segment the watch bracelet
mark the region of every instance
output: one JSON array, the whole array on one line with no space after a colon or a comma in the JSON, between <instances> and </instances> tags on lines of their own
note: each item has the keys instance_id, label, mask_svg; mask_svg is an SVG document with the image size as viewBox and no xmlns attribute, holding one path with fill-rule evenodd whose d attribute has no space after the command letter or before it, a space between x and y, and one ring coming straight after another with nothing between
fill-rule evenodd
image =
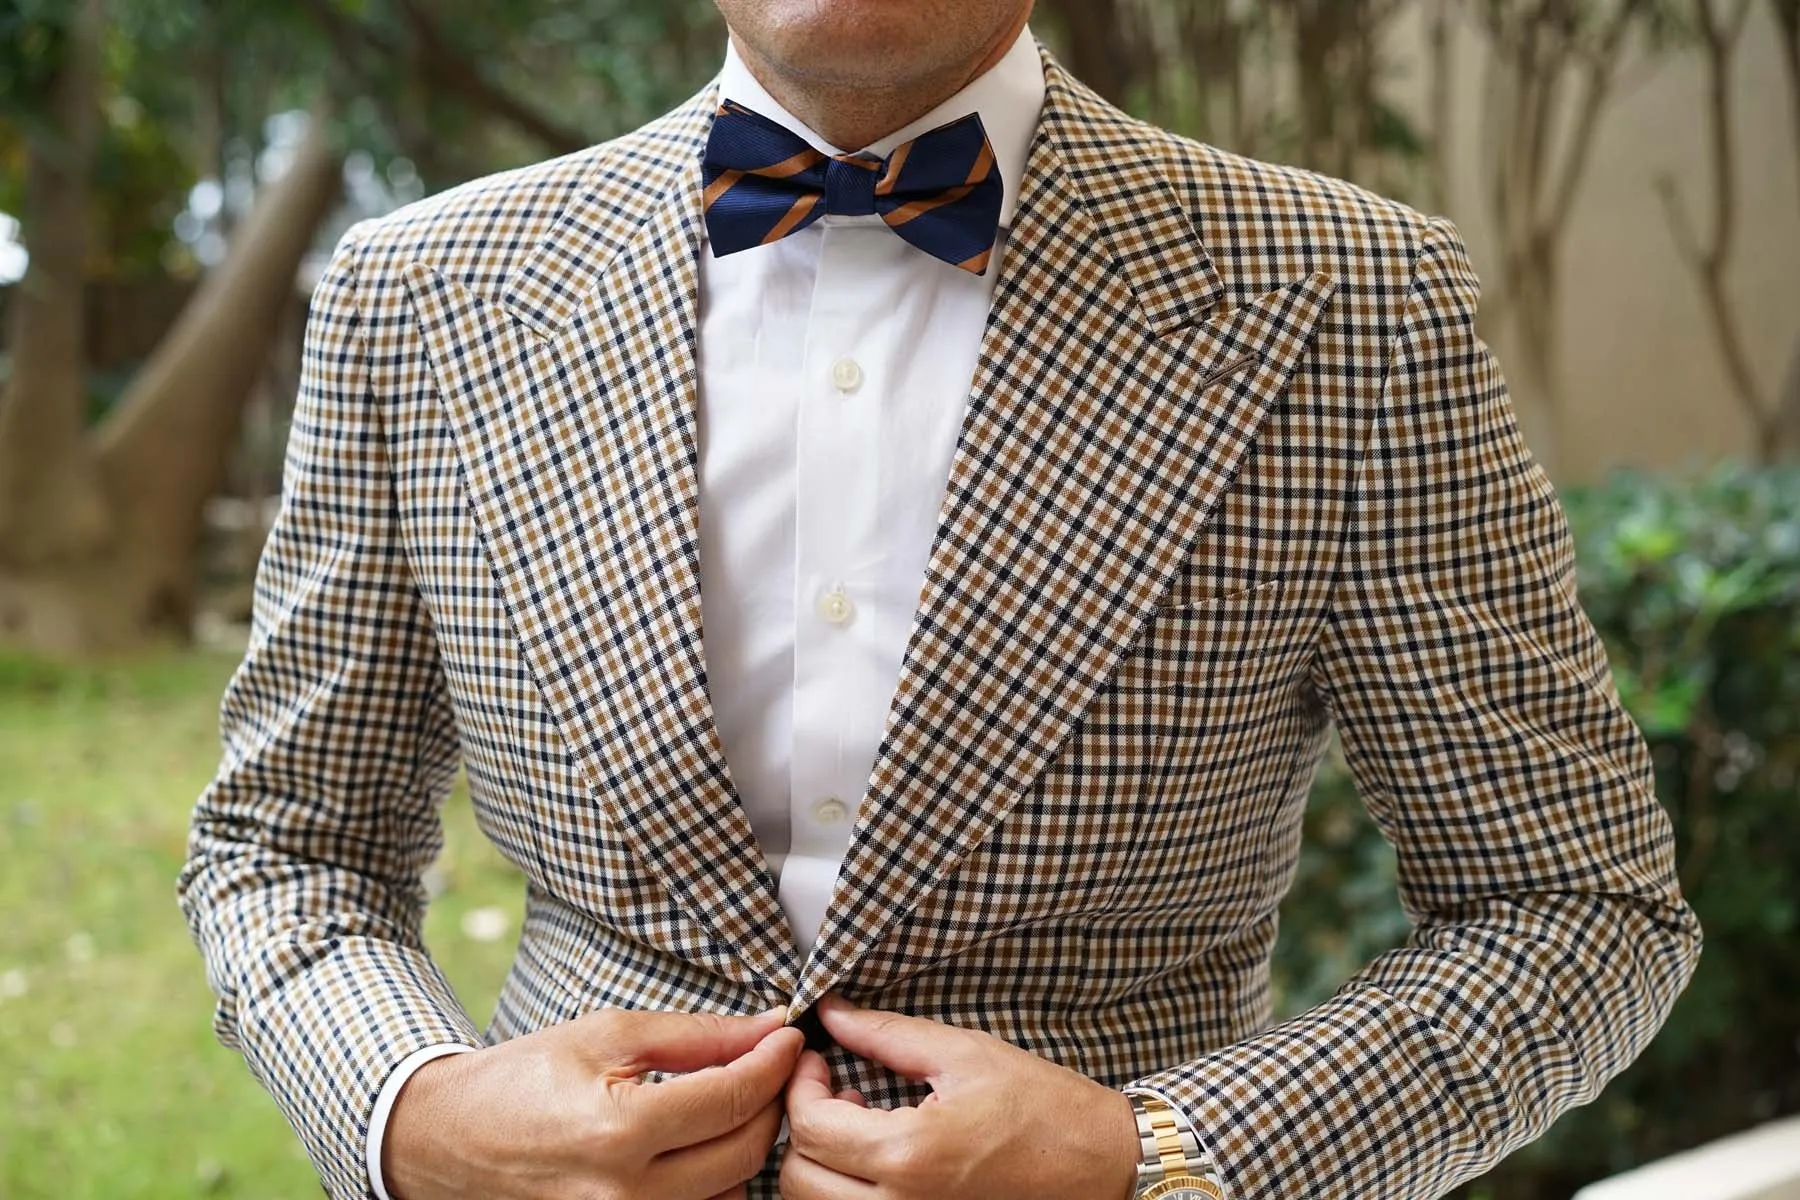
<instances>
[{"instance_id":1,"label":"watch bracelet","mask_svg":"<svg viewBox=\"0 0 1800 1200\"><path fill-rule=\"evenodd\" d=\"M1158 1097L1129 1092L1125 1094L1131 1103L1139 1132L1141 1151L1137 1180L1138 1193L1175 1175L1186 1174L1217 1184L1213 1165L1189 1125L1176 1117L1174 1110Z\"/></svg>"}]
</instances>

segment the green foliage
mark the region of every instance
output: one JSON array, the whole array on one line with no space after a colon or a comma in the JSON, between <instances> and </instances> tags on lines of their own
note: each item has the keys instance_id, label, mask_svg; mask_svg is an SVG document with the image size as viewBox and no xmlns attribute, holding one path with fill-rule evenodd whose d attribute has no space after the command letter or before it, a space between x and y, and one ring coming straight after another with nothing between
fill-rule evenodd
<instances>
[{"instance_id":1,"label":"green foliage","mask_svg":"<svg viewBox=\"0 0 1800 1200\"><path fill-rule=\"evenodd\" d=\"M1695 480L1669 481L1629 473L1567 497L1584 605L1608 646L1620 694L1651 743L1659 796L1674 819L1682 885L1705 925L1707 943L1698 974L1651 1048L1592 1105L1570 1113L1541 1141L1502 1165L1476 1193L1552 1200L1583 1183L1800 1108L1800 809L1794 802L1800 774L1800 469L1723 469ZM1399 941L1405 926L1395 897L1393 855L1362 811L1340 762L1322 772L1306 819L1308 840L1277 948L1276 981L1283 1011L1293 1012L1323 998L1362 962Z\"/></svg>"},{"instance_id":2,"label":"green foliage","mask_svg":"<svg viewBox=\"0 0 1800 1200\"><path fill-rule=\"evenodd\" d=\"M28 114L43 104L62 58L63 50L74 13L74 5L65 0L0 0L0 113L15 119Z\"/></svg>"},{"instance_id":3,"label":"green foliage","mask_svg":"<svg viewBox=\"0 0 1800 1200\"><path fill-rule=\"evenodd\" d=\"M95 274L126 274L157 269L170 239L170 224L200 171L191 134L197 105L192 74L170 70L169 62L193 55L197 5L181 0L116 0L109 15L101 58L101 92L92 98L102 118L92 177L91 268ZM70 0L0 0L0 117L0 211L18 212L23 202L23 175L27 165L24 133L56 144L60 132L47 123L48 88L60 65L76 7Z\"/></svg>"},{"instance_id":4,"label":"green foliage","mask_svg":"<svg viewBox=\"0 0 1800 1200\"><path fill-rule=\"evenodd\" d=\"M364 152L377 173L402 159L401 174L421 176L428 191L574 148L634 127L676 103L716 69L724 31L710 0L223 0L110 0L99 105L103 120L94 176L93 265L96 273L126 274L193 267L170 228L197 181L239 174L252 178L269 117L296 108L329 113L344 146ZM74 6L69 0L0 0L0 211L19 212L25 158L22 130L55 135L44 123L44 107Z\"/></svg>"},{"instance_id":5,"label":"green foliage","mask_svg":"<svg viewBox=\"0 0 1800 1200\"><path fill-rule=\"evenodd\" d=\"M625 132L664 112L700 86L717 69L725 43L725 29L712 0L662 0L652 5L639 0L514 0L499 6L483 0L435 5L434 12L456 11L457 16L440 18L440 25L471 61L483 61L486 47L504 43L510 48L497 65L501 82L553 110L573 99L577 101L568 122L596 139ZM364 0L373 9L381 0Z\"/></svg>"},{"instance_id":6,"label":"green foliage","mask_svg":"<svg viewBox=\"0 0 1800 1200\"><path fill-rule=\"evenodd\" d=\"M1349 977L1377 955L1401 943L1410 927L1397 899L1396 857L1362 808L1341 753L1335 745L1316 779L1307 811L1296 879L1282 910L1282 926L1271 969L1279 1018L1294 1015L1329 998Z\"/></svg>"}]
</instances>

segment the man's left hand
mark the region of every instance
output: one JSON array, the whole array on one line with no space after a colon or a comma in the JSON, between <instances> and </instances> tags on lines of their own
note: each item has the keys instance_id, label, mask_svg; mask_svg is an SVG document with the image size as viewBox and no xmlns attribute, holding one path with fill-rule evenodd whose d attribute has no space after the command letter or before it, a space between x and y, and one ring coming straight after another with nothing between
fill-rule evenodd
<instances>
[{"instance_id":1,"label":"man's left hand","mask_svg":"<svg viewBox=\"0 0 1800 1200\"><path fill-rule=\"evenodd\" d=\"M829 996L818 1007L827 1032L844 1048L934 1090L920 1106L886 1111L869 1109L853 1091L834 1095L825 1059L810 1050L800 1058L787 1093L790 1145L781 1174L780 1193L787 1200L1124 1200L1134 1190L1140 1143L1130 1102L1119 1092L987 1034L908 1016L857 1007Z\"/></svg>"}]
</instances>

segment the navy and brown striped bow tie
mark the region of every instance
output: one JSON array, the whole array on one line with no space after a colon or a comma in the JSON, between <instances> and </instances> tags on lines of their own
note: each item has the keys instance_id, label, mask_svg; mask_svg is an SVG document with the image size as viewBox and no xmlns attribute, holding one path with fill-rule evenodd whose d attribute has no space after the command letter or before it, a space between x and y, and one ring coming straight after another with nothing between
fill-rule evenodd
<instances>
[{"instance_id":1,"label":"navy and brown striped bow tie","mask_svg":"<svg viewBox=\"0 0 1800 1200\"><path fill-rule=\"evenodd\" d=\"M986 272L996 240L1005 187L979 115L971 114L901 145L885 161L871 156L827 156L785 127L731 100L721 106L708 142L704 161L706 224L715 255L724 256L778 241L829 215L877 215L901 237L926 253L976 275Z\"/></svg>"}]
</instances>

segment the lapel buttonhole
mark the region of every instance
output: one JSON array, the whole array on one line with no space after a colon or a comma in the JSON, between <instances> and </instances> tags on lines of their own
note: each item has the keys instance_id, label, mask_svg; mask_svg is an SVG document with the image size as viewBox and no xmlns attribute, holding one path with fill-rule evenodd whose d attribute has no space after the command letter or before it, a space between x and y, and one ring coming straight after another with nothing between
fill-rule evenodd
<instances>
[{"instance_id":1,"label":"lapel buttonhole","mask_svg":"<svg viewBox=\"0 0 1800 1200\"><path fill-rule=\"evenodd\" d=\"M1202 392L1239 375L1262 362L1260 353L1249 351L1206 374L1202 379L1196 390Z\"/></svg>"}]
</instances>

